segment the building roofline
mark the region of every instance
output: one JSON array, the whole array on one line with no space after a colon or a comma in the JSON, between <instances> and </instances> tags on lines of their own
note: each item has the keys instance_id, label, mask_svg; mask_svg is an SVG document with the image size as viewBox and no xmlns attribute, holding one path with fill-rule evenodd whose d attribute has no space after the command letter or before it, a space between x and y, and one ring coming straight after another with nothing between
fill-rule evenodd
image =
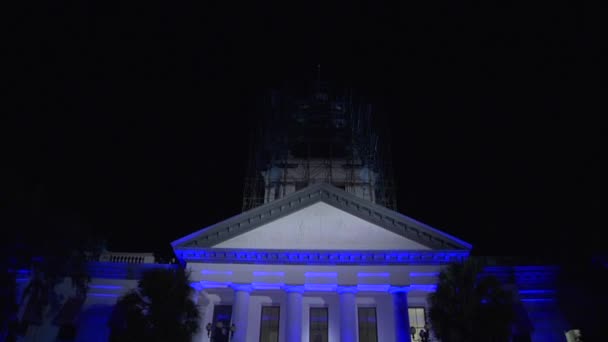
<instances>
[{"instance_id":1,"label":"building roofline","mask_svg":"<svg viewBox=\"0 0 608 342\"><path fill-rule=\"evenodd\" d=\"M409 217L366 200L359 198L352 194L326 183L317 183L272 202L268 203L231 217L225 220L187 235L170 243L174 249L185 247L189 248L193 247L208 248L234 237L319 202L323 202L404 237L436 250L452 250L457 249L470 250L472 245L464 241Z\"/></svg>"}]
</instances>

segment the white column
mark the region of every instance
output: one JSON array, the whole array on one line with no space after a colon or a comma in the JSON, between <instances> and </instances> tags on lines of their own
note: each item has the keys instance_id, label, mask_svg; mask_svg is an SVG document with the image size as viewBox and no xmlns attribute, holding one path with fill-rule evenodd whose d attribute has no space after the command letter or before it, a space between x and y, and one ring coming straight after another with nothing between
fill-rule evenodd
<instances>
[{"instance_id":1,"label":"white column","mask_svg":"<svg viewBox=\"0 0 608 342\"><path fill-rule=\"evenodd\" d=\"M409 320L408 309L408 305L407 294L409 290L409 287L392 287L390 290L393 296L394 315L395 335L395 342L410 342L411 340Z\"/></svg>"},{"instance_id":2,"label":"white column","mask_svg":"<svg viewBox=\"0 0 608 342\"><path fill-rule=\"evenodd\" d=\"M232 287L235 289L234 297L234 301L232 315L232 322L235 326L236 330L233 335L231 341L234 342L245 342L247 337L248 316L250 295L252 288L250 285L236 285Z\"/></svg>"},{"instance_id":3,"label":"white column","mask_svg":"<svg viewBox=\"0 0 608 342\"><path fill-rule=\"evenodd\" d=\"M286 342L302 342L302 316L303 308L302 304L303 290L303 286L291 286L285 288L287 295L287 315L286 317L287 323Z\"/></svg>"},{"instance_id":4,"label":"white column","mask_svg":"<svg viewBox=\"0 0 608 342\"><path fill-rule=\"evenodd\" d=\"M354 287L339 287L338 289L340 304L340 342L357 342L357 318L356 293L357 289Z\"/></svg>"}]
</instances>

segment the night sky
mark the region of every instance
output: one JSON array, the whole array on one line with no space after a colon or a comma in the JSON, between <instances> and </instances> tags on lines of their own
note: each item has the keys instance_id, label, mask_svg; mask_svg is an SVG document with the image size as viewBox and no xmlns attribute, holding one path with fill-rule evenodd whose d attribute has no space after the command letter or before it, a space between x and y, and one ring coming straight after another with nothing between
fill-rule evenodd
<instances>
[{"instance_id":1,"label":"night sky","mask_svg":"<svg viewBox=\"0 0 608 342\"><path fill-rule=\"evenodd\" d=\"M323 80L353 88L390 118L399 211L474 244L474 253L488 255L534 255L606 252L606 243L599 236L605 225L598 219L604 196L601 163L606 154L601 142L600 78L606 66L599 52L599 13L580 2L496 2L418 1L391 7L351 2L329 5L324 1L205 4L201 2L49 2L45 4L22 4L9 17L8 77L3 78L9 101L2 119L1 204L3 243L18 241L47 245L80 233L107 238L111 251L170 251L169 242L240 212L250 133L262 110L261 103L267 89L287 83L305 83L315 78L317 64L321 64Z\"/></svg>"}]
</instances>

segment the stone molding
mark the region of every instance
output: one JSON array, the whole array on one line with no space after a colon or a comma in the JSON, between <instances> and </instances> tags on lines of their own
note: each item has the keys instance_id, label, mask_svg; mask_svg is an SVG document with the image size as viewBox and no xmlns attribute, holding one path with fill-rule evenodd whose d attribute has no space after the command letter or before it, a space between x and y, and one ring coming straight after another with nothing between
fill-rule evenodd
<instances>
[{"instance_id":1,"label":"stone molding","mask_svg":"<svg viewBox=\"0 0 608 342\"><path fill-rule=\"evenodd\" d=\"M250 293L251 292L254 290L254 286L251 284L231 284L230 287L236 292L241 291Z\"/></svg>"},{"instance_id":2,"label":"stone molding","mask_svg":"<svg viewBox=\"0 0 608 342\"><path fill-rule=\"evenodd\" d=\"M391 286L388 290L388 292L392 294L399 293L407 293L411 291L412 290L410 286Z\"/></svg>"},{"instance_id":3,"label":"stone molding","mask_svg":"<svg viewBox=\"0 0 608 342\"><path fill-rule=\"evenodd\" d=\"M359 290L356 286L338 286L336 291L338 294L347 293L351 293L355 294L360 291Z\"/></svg>"},{"instance_id":4,"label":"stone molding","mask_svg":"<svg viewBox=\"0 0 608 342\"><path fill-rule=\"evenodd\" d=\"M419 251L397 251L365 250L356 251L328 250L260 250L238 249L190 248L180 248L175 251L178 258L187 262L210 263L260 264L289 264L312 265L441 265L464 261L470 252L461 250Z\"/></svg>"},{"instance_id":5,"label":"stone molding","mask_svg":"<svg viewBox=\"0 0 608 342\"><path fill-rule=\"evenodd\" d=\"M288 286L283 286L283 290L287 293L293 292L302 294L303 293L305 292L305 289L303 285L286 285Z\"/></svg>"}]
</instances>

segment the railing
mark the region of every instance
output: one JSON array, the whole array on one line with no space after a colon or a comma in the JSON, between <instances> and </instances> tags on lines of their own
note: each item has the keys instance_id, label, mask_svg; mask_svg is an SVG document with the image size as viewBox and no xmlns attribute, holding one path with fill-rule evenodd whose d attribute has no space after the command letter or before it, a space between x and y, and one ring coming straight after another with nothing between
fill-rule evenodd
<instances>
[{"instance_id":1,"label":"railing","mask_svg":"<svg viewBox=\"0 0 608 342\"><path fill-rule=\"evenodd\" d=\"M155 259L153 253L129 253L111 252L107 252L100 255L99 261L104 262L122 263L139 264L155 263Z\"/></svg>"}]
</instances>

